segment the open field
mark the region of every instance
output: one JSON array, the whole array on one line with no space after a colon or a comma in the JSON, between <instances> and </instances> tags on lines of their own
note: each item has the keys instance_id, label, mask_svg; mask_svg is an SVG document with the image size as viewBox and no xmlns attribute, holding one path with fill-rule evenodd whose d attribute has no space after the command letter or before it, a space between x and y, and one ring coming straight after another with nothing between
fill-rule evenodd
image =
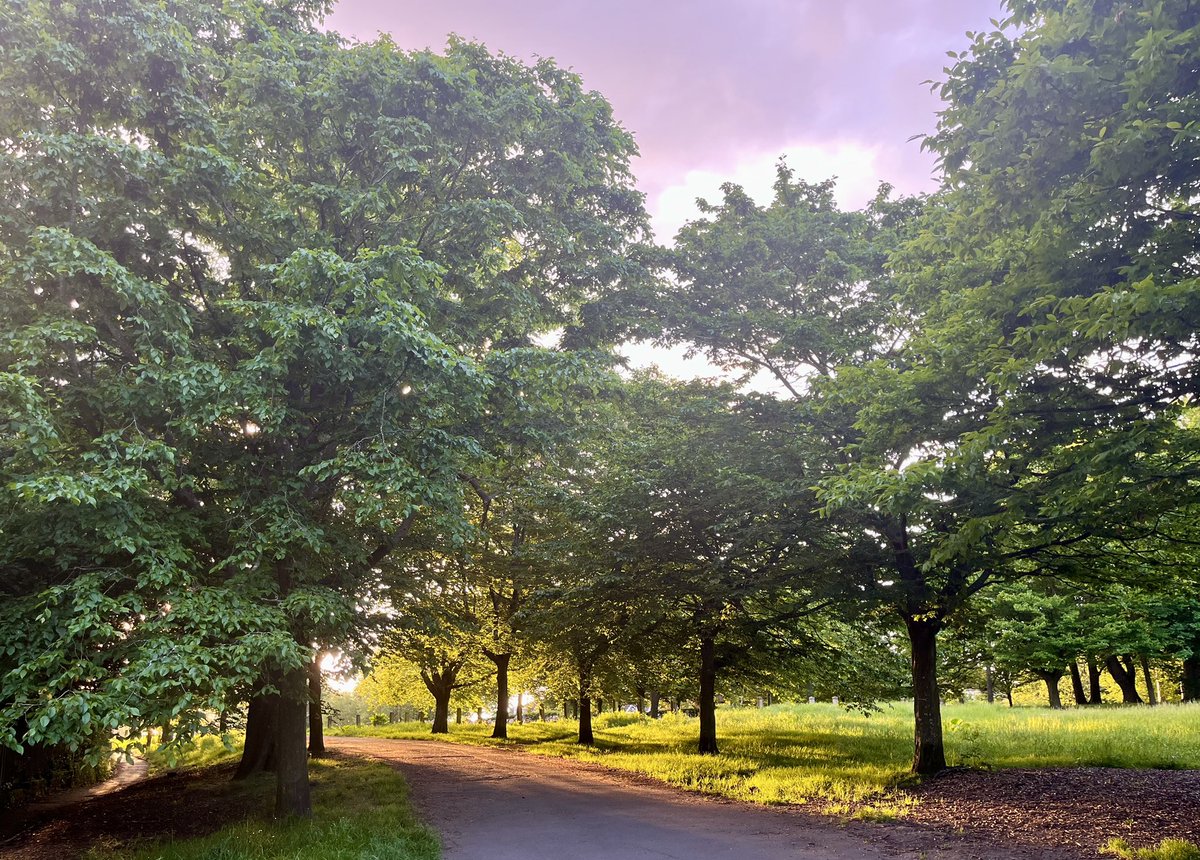
<instances>
[{"instance_id":1,"label":"open field","mask_svg":"<svg viewBox=\"0 0 1200 860\"><path fill-rule=\"evenodd\" d=\"M651 776L684 788L767 804L817 804L827 812L875 816L901 815L913 799L893 790L907 781L911 754L912 708L898 703L868 717L827 704L774 706L763 709L722 709L717 712L722 755L705 757L694 752L697 720L672 715L656 722L626 714L606 714L595 719L597 745L593 750L574 743L576 724L570 721L511 725L507 742L488 739L491 726L452 725L449 740L477 744L516 744L534 753L580 759ZM946 705L944 712L949 763L979 768L1114 767L1126 768L1200 768L1200 705L1166 705L1155 708L1107 707L1058 711L979 704ZM417 722L374 727L340 727L332 734L419 739L429 737L429 726Z\"/></svg>"}]
</instances>

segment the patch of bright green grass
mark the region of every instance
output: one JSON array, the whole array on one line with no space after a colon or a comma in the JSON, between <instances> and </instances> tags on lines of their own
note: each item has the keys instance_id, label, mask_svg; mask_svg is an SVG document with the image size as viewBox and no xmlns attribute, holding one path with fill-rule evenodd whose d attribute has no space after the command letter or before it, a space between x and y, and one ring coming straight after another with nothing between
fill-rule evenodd
<instances>
[{"instance_id":1,"label":"patch of bright green grass","mask_svg":"<svg viewBox=\"0 0 1200 860\"><path fill-rule=\"evenodd\" d=\"M268 775L230 787L230 803L251 804L255 814L247 821L226 827L207 837L135 846L113 846L94 848L85 856L86 860L301 860L436 860L441 856L437 838L416 820L409 802L407 784L392 767L359 759L323 759L309 762L314 814L312 819L277 822L270 820L273 778Z\"/></svg>"},{"instance_id":2,"label":"patch of bright green grass","mask_svg":"<svg viewBox=\"0 0 1200 860\"><path fill-rule=\"evenodd\" d=\"M683 788L766 804L811 804L819 811L875 819L903 816L914 801L896 788L908 780L912 753L913 719L911 705L893 705L866 717L823 703L751 709L718 709L719 757L696 754L697 720L673 715L657 721L622 714L595 718L596 747L581 747L574 743L577 725L569 721L509 726L510 741L490 740L491 726L454 725L445 740L480 745L518 745L534 753L589 761L654 777ZM949 764L979 767L1061 767L1200 768L1200 705L1054 710L979 704L947 704L943 712ZM356 736L431 739L428 724L410 723L373 727L342 727L329 733Z\"/></svg>"},{"instance_id":3,"label":"patch of bright green grass","mask_svg":"<svg viewBox=\"0 0 1200 860\"><path fill-rule=\"evenodd\" d=\"M1099 851L1103 854L1111 854L1122 860L1200 860L1200 846L1185 840L1175 839L1165 839L1157 846L1149 848L1135 848L1122 839L1113 839Z\"/></svg>"},{"instance_id":4,"label":"patch of bright green grass","mask_svg":"<svg viewBox=\"0 0 1200 860\"><path fill-rule=\"evenodd\" d=\"M224 736L205 736L197 739L182 749L173 746L156 747L146 755L151 774L158 774L168 770L202 768L231 762L240 758L243 739L241 732Z\"/></svg>"}]
</instances>

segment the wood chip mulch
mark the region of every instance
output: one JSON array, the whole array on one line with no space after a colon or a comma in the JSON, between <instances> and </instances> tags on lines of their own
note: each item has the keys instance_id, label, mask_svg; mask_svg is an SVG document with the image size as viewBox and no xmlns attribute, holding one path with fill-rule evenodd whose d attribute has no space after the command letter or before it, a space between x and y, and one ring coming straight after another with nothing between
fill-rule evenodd
<instances>
[{"instance_id":1,"label":"wood chip mulch","mask_svg":"<svg viewBox=\"0 0 1200 860\"><path fill-rule=\"evenodd\" d=\"M1155 845L1165 838L1180 838L1200 844L1200 770L1131 770L1107 768L1073 768L1069 769L1008 769L997 771L950 770L906 791L920 801L909 821L955 831L994 842L1034 849L1068 850L1092 859L1108 841L1119 836L1138 848Z\"/></svg>"}]
</instances>

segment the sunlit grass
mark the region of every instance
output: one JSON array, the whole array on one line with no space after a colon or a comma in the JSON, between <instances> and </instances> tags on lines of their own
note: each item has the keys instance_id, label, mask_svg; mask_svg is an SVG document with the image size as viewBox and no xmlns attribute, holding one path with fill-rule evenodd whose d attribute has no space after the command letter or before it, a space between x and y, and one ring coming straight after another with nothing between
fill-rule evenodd
<instances>
[{"instance_id":1,"label":"sunlit grass","mask_svg":"<svg viewBox=\"0 0 1200 860\"><path fill-rule=\"evenodd\" d=\"M697 720L672 715L656 722L620 714L599 716L595 721L596 747L575 745L575 722L539 723L509 726L510 741L490 740L491 726L453 725L448 740L481 745L518 745L530 752L594 762L650 776L687 789L767 804L811 804L815 810L873 818L901 816L914 802L896 788L910 779L913 723L911 706L898 704L866 717L828 704L775 706L762 709L719 709L718 716L721 756L702 756L695 752ZM988 768L1097 766L1139 768L1200 768L1200 705L1127 708L1115 707L1054 711L977 703L944 706L948 763ZM374 727L343 727L330 733L357 736L430 739L429 726L417 722Z\"/></svg>"},{"instance_id":2,"label":"sunlit grass","mask_svg":"<svg viewBox=\"0 0 1200 860\"><path fill-rule=\"evenodd\" d=\"M1175 839L1165 839L1156 846L1145 848L1135 848L1123 839L1114 839L1101 849L1099 853L1112 855L1121 860L1200 860L1200 846L1185 840Z\"/></svg>"},{"instance_id":3,"label":"sunlit grass","mask_svg":"<svg viewBox=\"0 0 1200 860\"><path fill-rule=\"evenodd\" d=\"M215 736L206 736L197 739L181 750L176 747L155 747L145 756L153 775L169 770L199 768L222 764L237 760L240 756L243 737L241 732L228 734L223 738Z\"/></svg>"},{"instance_id":4,"label":"sunlit grass","mask_svg":"<svg viewBox=\"0 0 1200 860\"><path fill-rule=\"evenodd\" d=\"M437 838L416 820L409 803L407 783L392 767L359 759L325 759L309 762L314 814L312 820L272 821L269 812L273 799L273 776L265 775L230 787L230 800L248 808L251 814L245 822L226 827L206 837L175 841L95 847L85 855L85 860L301 860L436 860L441 856ZM193 762L211 755L222 756L206 738ZM215 747L224 750L219 740Z\"/></svg>"}]
</instances>

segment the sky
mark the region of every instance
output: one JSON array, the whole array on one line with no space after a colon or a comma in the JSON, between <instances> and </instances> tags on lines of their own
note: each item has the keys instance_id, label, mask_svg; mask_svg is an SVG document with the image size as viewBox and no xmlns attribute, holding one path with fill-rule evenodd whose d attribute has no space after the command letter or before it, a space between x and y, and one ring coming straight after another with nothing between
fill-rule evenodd
<instances>
[{"instance_id":1,"label":"sky","mask_svg":"<svg viewBox=\"0 0 1200 860\"><path fill-rule=\"evenodd\" d=\"M401 47L442 49L450 32L519 58L550 57L581 75L586 86L608 97L618 121L635 136L641 154L632 166L646 200L657 239L666 244L685 221L696 215L695 198L719 199L719 184L735 180L761 203L768 203L776 162L783 155L799 177L814 182L838 176L838 201L846 209L864 205L884 180L906 193L934 190L934 161L912 137L934 131L939 101L924 81L940 79L949 52L968 46L967 31L990 29L989 19L1002 17L1001 0L441 0L432 3L389 0L340 0L325 25L351 38L368 41L385 32ZM682 376L705 372L702 361L686 368L675 358L673 371Z\"/></svg>"}]
</instances>

